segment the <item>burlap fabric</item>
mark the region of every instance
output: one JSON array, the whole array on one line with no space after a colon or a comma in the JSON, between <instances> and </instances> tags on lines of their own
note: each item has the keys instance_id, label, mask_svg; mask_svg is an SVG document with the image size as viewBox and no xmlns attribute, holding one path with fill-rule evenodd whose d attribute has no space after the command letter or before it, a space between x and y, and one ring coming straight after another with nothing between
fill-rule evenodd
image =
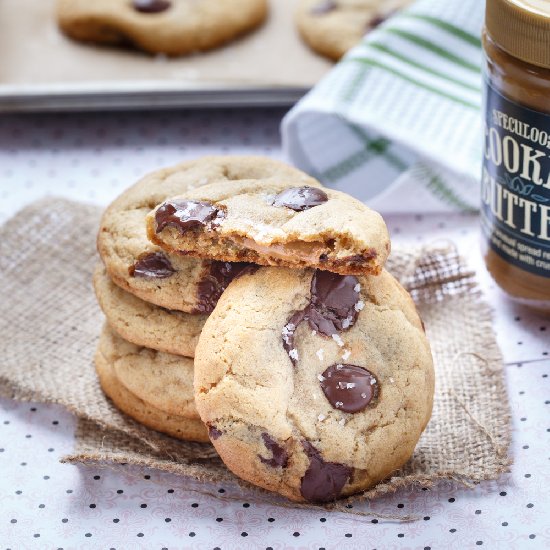
<instances>
[{"instance_id":1,"label":"burlap fabric","mask_svg":"<svg viewBox=\"0 0 550 550\"><path fill-rule=\"evenodd\" d=\"M139 425L118 411L101 392L92 363L94 350L103 320L91 287L92 270L96 261L95 238L100 212L96 207L59 199L47 199L33 204L20 212L0 229L0 301L2 305L0 332L2 355L0 361L0 393L11 398L62 404L79 417L75 452L64 459L69 462L96 463L116 462L148 466L202 481L228 484L237 483L259 498L273 498L237 479L225 468L210 445L180 442ZM350 501L374 497L414 483L429 485L439 479L450 479L469 485L498 477L510 464L507 452L510 441L509 407L503 376L502 360L492 329L490 308L480 297L472 272L467 269L450 243L418 250L394 250L388 267L413 295L425 324L434 355L436 371L436 394L432 418L410 462L385 482Z\"/></svg>"}]
</instances>

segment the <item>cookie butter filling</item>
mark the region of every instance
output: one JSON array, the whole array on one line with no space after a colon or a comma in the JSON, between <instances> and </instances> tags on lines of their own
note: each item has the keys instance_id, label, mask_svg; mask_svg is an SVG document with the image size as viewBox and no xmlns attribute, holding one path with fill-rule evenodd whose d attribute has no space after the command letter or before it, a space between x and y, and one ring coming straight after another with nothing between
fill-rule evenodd
<instances>
[{"instance_id":1,"label":"cookie butter filling","mask_svg":"<svg viewBox=\"0 0 550 550\"><path fill-rule=\"evenodd\" d=\"M297 241L286 243L261 244L247 237L231 237L231 239L237 246L251 250L257 253L290 262L295 262L296 258L304 261L317 263L323 255L328 254L331 250L329 244L318 241L311 242Z\"/></svg>"}]
</instances>

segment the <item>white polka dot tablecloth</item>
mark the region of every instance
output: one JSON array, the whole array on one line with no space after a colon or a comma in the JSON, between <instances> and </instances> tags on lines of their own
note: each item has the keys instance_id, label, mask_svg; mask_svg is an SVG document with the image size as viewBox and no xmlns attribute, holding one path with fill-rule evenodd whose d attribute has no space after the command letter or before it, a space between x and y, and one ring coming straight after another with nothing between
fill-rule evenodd
<instances>
[{"instance_id":1,"label":"white polka dot tablecloth","mask_svg":"<svg viewBox=\"0 0 550 550\"><path fill-rule=\"evenodd\" d=\"M214 496L201 493L206 488L157 471L120 466L102 469L59 464L59 458L72 450L75 419L60 407L0 399L0 549L189 549L392 549L458 549L473 548L518 549L550 548L550 320L507 302L485 272L478 250L477 218L465 216L410 216L388 218L393 239L419 243L451 238L478 271L480 282L495 310L495 329L505 358L507 381L513 418L512 471L496 482L487 482L470 491L445 482L432 489L417 487L357 507L382 514L418 516L419 520L409 523L315 511L290 509L260 502L247 501L232 487L207 487ZM175 162L207 154L260 154L282 158L278 128L283 113L280 109L195 112L11 116L0 117L0 222L28 203L50 194L104 205L146 172ZM1 349L11 344L0 337Z\"/></svg>"}]
</instances>

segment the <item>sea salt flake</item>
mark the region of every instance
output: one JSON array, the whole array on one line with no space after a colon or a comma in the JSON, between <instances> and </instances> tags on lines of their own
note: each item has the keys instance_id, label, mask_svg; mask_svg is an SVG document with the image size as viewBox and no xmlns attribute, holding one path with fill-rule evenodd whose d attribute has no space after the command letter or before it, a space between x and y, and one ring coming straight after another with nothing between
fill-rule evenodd
<instances>
[{"instance_id":1,"label":"sea salt flake","mask_svg":"<svg viewBox=\"0 0 550 550\"><path fill-rule=\"evenodd\" d=\"M354 309L358 312L364 309L365 304L364 303L362 300L360 300L354 305Z\"/></svg>"},{"instance_id":2,"label":"sea salt flake","mask_svg":"<svg viewBox=\"0 0 550 550\"><path fill-rule=\"evenodd\" d=\"M335 407L338 408L342 407L343 406L343 402L339 401L338 400L335 404Z\"/></svg>"},{"instance_id":3,"label":"sea salt flake","mask_svg":"<svg viewBox=\"0 0 550 550\"><path fill-rule=\"evenodd\" d=\"M353 389L356 385L355 383L346 383L346 389Z\"/></svg>"},{"instance_id":4,"label":"sea salt flake","mask_svg":"<svg viewBox=\"0 0 550 550\"><path fill-rule=\"evenodd\" d=\"M361 287L360 283L357 283L354 288L354 291L358 293L360 292L361 288Z\"/></svg>"},{"instance_id":5,"label":"sea salt flake","mask_svg":"<svg viewBox=\"0 0 550 550\"><path fill-rule=\"evenodd\" d=\"M324 350L323 348L319 348L321 349L317 350L316 354L320 361L323 361L324 355Z\"/></svg>"},{"instance_id":6,"label":"sea salt flake","mask_svg":"<svg viewBox=\"0 0 550 550\"><path fill-rule=\"evenodd\" d=\"M363 399L366 399L367 397L366 392L365 394L364 392L360 394Z\"/></svg>"},{"instance_id":7,"label":"sea salt flake","mask_svg":"<svg viewBox=\"0 0 550 550\"><path fill-rule=\"evenodd\" d=\"M374 385L376 384L376 380L375 378L371 378L370 383L370 385Z\"/></svg>"},{"instance_id":8,"label":"sea salt flake","mask_svg":"<svg viewBox=\"0 0 550 550\"><path fill-rule=\"evenodd\" d=\"M332 334L332 339L337 343L339 347L343 347L344 346L344 342L338 334Z\"/></svg>"},{"instance_id":9,"label":"sea salt flake","mask_svg":"<svg viewBox=\"0 0 550 550\"><path fill-rule=\"evenodd\" d=\"M296 328L294 324L290 323L283 327L282 331L282 335L283 339L286 344L290 344L290 338L293 334Z\"/></svg>"},{"instance_id":10,"label":"sea salt flake","mask_svg":"<svg viewBox=\"0 0 550 550\"><path fill-rule=\"evenodd\" d=\"M390 383L394 383L394 378L392 377L389 378Z\"/></svg>"},{"instance_id":11,"label":"sea salt flake","mask_svg":"<svg viewBox=\"0 0 550 550\"><path fill-rule=\"evenodd\" d=\"M326 379L323 375L319 374L318 373L317 377L320 382L322 382L326 380Z\"/></svg>"},{"instance_id":12,"label":"sea salt flake","mask_svg":"<svg viewBox=\"0 0 550 550\"><path fill-rule=\"evenodd\" d=\"M346 349L342 355L342 359L346 360L350 357L351 353L351 351Z\"/></svg>"},{"instance_id":13,"label":"sea salt flake","mask_svg":"<svg viewBox=\"0 0 550 550\"><path fill-rule=\"evenodd\" d=\"M337 366L336 364L336 368L337 370L341 370L343 367L343 365L342 364L338 364Z\"/></svg>"},{"instance_id":14,"label":"sea salt flake","mask_svg":"<svg viewBox=\"0 0 550 550\"><path fill-rule=\"evenodd\" d=\"M295 347L288 352L288 354L290 358L296 360L294 361L298 361L299 357L298 351Z\"/></svg>"},{"instance_id":15,"label":"sea salt flake","mask_svg":"<svg viewBox=\"0 0 550 550\"><path fill-rule=\"evenodd\" d=\"M317 333L317 331L316 330L312 330L312 334L314 337Z\"/></svg>"},{"instance_id":16,"label":"sea salt flake","mask_svg":"<svg viewBox=\"0 0 550 550\"><path fill-rule=\"evenodd\" d=\"M322 414L319 414L318 417L318 421L322 422L323 421L325 420L326 416Z\"/></svg>"}]
</instances>

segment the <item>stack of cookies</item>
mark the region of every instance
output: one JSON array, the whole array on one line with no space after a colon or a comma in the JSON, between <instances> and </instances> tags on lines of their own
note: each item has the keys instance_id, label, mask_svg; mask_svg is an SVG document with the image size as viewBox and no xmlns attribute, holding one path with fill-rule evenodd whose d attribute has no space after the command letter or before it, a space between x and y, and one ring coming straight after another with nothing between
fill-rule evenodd
<instances>
[{"instance_id":1,"label":"stack of cookies","mask_svg":"<svg viewBox=\"0 0 550 550\"><path fill-rule=\"evenodd\" d=\"M107 319L95 357L100 383L115 405L141 423L177 438L212 442L226 466L243 479L296 501L325 502L366 490L407 462L431 414L434 385L432 357L422 324L409 295L383 267L391 246L383 218L349 195L322 186L316 180L291 167L269 159L244 157L209 157L150 174L114 201L103 215L97 244L103 263L94 274L96 294Z\"/></svg>"}]
</instances>

